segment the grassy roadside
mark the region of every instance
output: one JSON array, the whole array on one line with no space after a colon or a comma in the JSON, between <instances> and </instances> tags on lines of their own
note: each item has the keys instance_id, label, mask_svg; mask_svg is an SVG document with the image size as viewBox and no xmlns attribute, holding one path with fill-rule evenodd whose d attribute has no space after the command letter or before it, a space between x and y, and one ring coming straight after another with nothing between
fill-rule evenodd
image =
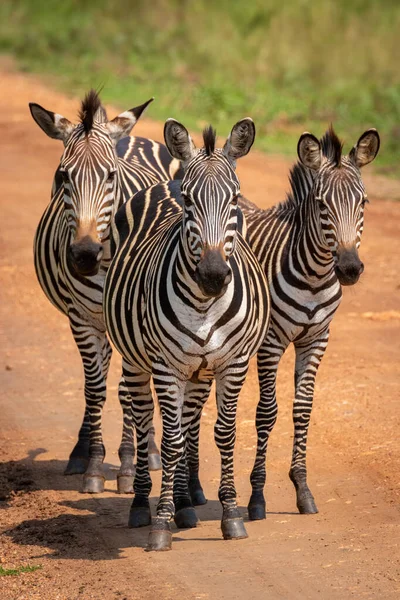
<instances>
[{"instance_id":1,"label":"grassy roadside","mask_svg":"<svg viewBox=\"0 0 400 600\"><path fill-rule=\"evenodd\" d=\"M7 576L17 576L23 573L29 573L34 572L42 568L41 566L32 566L28 565L26 566L22 566L15 568L7 569L0 566L0 577Z\"/></svg>"},{"instance_id":2,"label":"grassy roadside","mask_svg":"<svg viewBox=\"0 0 400 600\"><path fill-rule=\"evenodd\" d=\"M376 126L382 135L382 151L377 164L383 172L394 172L400 158L400 84L398 32L400 28L400 4L395 0L330 0L310 2L306 0L253 0L245 4L242 0L154 0L151 4L144 0L46 0L3 0L0 7L0 51L14 56L20 69L45 74L62 90L80 94L91 86L104 86L103 98L126 108L139 103L154 95L156 99L149 112L150 116L162 120L170 116L180 119L189 127L199 129L211 121L221 133L227 132L235 120L247 115L254 117L258 129L257 145L261 150L294 154L298 137L305 128L320 136L331 121L350 147L367 127Z\"/></svg>"}]
</instances>

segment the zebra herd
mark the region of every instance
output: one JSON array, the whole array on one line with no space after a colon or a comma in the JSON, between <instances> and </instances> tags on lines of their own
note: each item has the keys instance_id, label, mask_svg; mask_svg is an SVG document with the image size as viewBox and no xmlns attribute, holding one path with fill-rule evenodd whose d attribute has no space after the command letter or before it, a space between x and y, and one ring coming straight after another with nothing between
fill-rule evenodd
<instances>
[{"instance_id":1,"label":"zebra herd","mask_svg":"<svg viewBox=\"0 0 400 600\"><path fill-rule=\"evenodd\" d=\"M64 474L83 473L83 492L96 493L104 490L103 462L105 455L101 423L111 351L110 339L123 357L119 394L123 415L118 492L135 492L129 518L130 527L150 526L148 550L170 550L172 517L178 527L195 527L198 520L193 506L207 502L199 478L199 437L201 413L215 379L218 414L214 432L221 459L219 498L222 505L221 529L225 540L248 537L236 503L233 456L236 433L236 407L251 357L257 354L260 395L256 413L257 451L251 478L252 492L248 507L250 520L265 519L266 454L269 436L277 418L276 377L280 359L291 341L295 348L294 446L290 471L300 513L318 512L307 482L306 447L316 373L328 343L330 323L341 301L341 285L355 285L364 269L358 255L363 225L364 204L368 201L359 169L373 160L379 151L379 135L375 129L366 130L346 157L341 143L331 127L321 140L305 132L298 142L298 160L290 174L291 191L284 202L264 211L241 196L235 161L249 153L255 137L254 123L248 117L236 123L222 149L216 147L216 135L211 126L203 131L203 148L197 149L184 125L170 118L164 128L165 145L128 135L151 100L110 120L93 89L83 100L78 125L36 104L29 104L33 118L48 136L64 141L64 151L54 178L51 200L39 224L34 243L35 266L40 285L51 302L67 316L82 359L85 377L85 413L76 443ZM161 492L155 517L150 513L151 470L162 468ZM152 380L162 417L161 459L154 440ZM137 443L137 460L134 468L134 429Z\"/></svg>"}]
</instances>

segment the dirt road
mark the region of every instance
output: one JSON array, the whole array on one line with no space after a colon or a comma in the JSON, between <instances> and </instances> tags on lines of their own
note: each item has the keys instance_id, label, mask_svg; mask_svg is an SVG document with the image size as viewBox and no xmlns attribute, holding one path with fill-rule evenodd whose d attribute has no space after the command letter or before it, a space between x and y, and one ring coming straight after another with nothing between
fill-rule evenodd
<instances>
[{"instance_id":1,"label":"dirt road","mask_svg":"<svg viewBox=\"0 0 400 600\"><path fill-rule=\"evenodd\" d=\"M212 600L339 599L356 598L393 600L400 598L399 537L399 323L400 204L390 200L400 197L400 184L373 176L371 168L365 178L371 202L368 207L361 256L367 268L358 286L345 290L344 300L333 323L331 340L318 377L309 443L309 478L320 512L315 516L298 515L295 506L295 495L288 477L292 438L291 412L293 355L290 351L281 364L278 388L280 415L270 443L267 520L245 524L250 538L235 542L222 542L220 528L220 508L217 500L219 457L212 439L215 414L213 401L206 407L202 432L202 480L210 502L198 510L202 524L195 530L174 532L173 552L157 554L144 552L148 530L129 530L126 526L131 497L116 495L113 467L116 463L121 420L116 391L120 362L115 355L110 377L104 425L109 475L105 493L95 497L79 494L80 479L61 476L80 422L83 406L83 380L81 363L66 321L47 301L36 282L32 261L32 241L36 225L48 201L53 172L61 152L61 144L47 138L32 121L26 104L32 100L72 118L77 114L77 100L69 100L34 79L2 69L0 107L1 155L1 246L0 259L1 329L0 480L1 568L40 567L37 571L0 578L0 597L4 600L131 600L208 599ZM253 152L238 167L244 194L264 207L283 199L287 184L288 162L278 157L267 157ZM256 372L253 364L240 400L236 467L239 501L244 514L250 491L249 476L255 450L254 416L257 397ZM162 126L143 119L135 133L160 139ZM159 474L154 474L153 507L159 490ZM132 98L133 105L145 99Z\"/></svg>"}]
</instances>

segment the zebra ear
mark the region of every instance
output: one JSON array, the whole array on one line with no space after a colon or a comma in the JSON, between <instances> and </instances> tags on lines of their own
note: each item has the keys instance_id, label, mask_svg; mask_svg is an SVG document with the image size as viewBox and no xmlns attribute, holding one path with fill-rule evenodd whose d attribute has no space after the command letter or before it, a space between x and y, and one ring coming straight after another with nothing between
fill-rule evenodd
<instances>
[{"instance_id":1,"label":"zebra ear","mask_svg":"<svg viewBox=\"0 0 400 600\"><path fill-rule=\"evenodd\" d=\"M170 154L175 158L185 163L192 159L195 154L196 148L188 131L183 125L174 119L171 118L166 121L164 128L164 140Z\"/></svg>"},{"instance_id":2,"label":"zebra ear","mask_svg":"<svg viewBox=\"0 0 400 600\"><path fill-rule=\"evenodd\" d=\"M29 103L29 106L32 117L42 130L51 138L61 140L65 143L71 133L75 127L70 121L61 115L47 110L35 103Z\"/></svg>"},{"instance_id":3,"label":"zebra ear","mask_svg":"<svg viewBox=\"0 0 400 600\"><path fill-rule=\"evenodd\" d=\"M350 152L349 157L358 168L360 168L373 161L377 155L380 147L380 138L377 130L372 128L364 132Z\"/></svg>"},{"instance_id":4,"label":"zebra ear","mask_svg":"<svg viewBox=\"0 0 400 600\"><path fill-rule=\"evenodd\" d=\"M247 154L250 150L254 142L256 132L254 123L251 118L245 118L235 124L223 148L223 153L233 162Z\"/></svg>"},{"instance_id":5,"label":"zebra ear","mask_svg":"<svg viewBox=\"0 0 400 600\"><path fill-rule=\"evenodd\" d=\"M305 166L309 168L314 170L318 170L321 166L322 160L322 153L321 146L319 140L315 136L308 132L304 132L300 137L297 148L297 151L300 162Z\"/></svg>"},{"instance_id":6,"label":"zebra ear","mask_svg":"<svg viewBox=\"0 0 400 600\"><path fill-rule=\"evenodd\" d=\"M122 138L130 135L133 128L147 107L154 99L153 97L143 104L122 113L106 124L107 128L111 137L114 141L116 143Z\"/></svg>"}]
</instances>

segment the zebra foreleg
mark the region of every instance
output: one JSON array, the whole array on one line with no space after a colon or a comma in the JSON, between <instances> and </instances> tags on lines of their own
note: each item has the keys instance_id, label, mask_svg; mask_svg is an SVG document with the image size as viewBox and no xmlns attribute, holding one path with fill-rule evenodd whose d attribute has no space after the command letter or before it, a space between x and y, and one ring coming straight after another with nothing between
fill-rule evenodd
<instances>
[{"instance_id":1,"label":"zebra foreleg","mask_svg":"<svg viewBox=\"0 0 400 600\"><path fill-rule=\"evenodd\" d=\"M118 452L120 463L120 468L117 477L117 489L119 493L133 493L133 481L135 470L133 462L135 453L134 440L134 430L132 410L132 401L123 377L121 375L118 391L119 400L123 414L123 420L122 437Z\"/></svg>"},{"instance_id":2,"label":"zebra foreleg","mask_svg":"<svg viewBox=\"0 0 400 600\"><path fill-rule=\"evenodd\" d=\"M90 421L88 409L86 406L85 409L84 418L78 434L78 440L69 457L68 463L64 471L64 475L84 474L86 472L89 462L90 434Z\"/></svg>"},{"instance_id":3,"label":"zebra foreleg","mask_svg":"<svg viewBox=\"0 0 400 600\"><path fill-rule=\"evenodd\" d=\"M175 509L174 519L176 526L180 529L186 529L196 527L199 520L198 518L189 493L189 489L188 485L189 475L186 452L184 451L175 471L173 496Z\"/></svg>"},{"instance_id":4,"label":"zebra foreleg","mask_svg":"<svg viewBox=\"0 0 400 600\"><path fill-rule=\"evenodd\" d=\"M295 398L293 406L294 436L293 454L289 476L296 490L296 502L299 512L303 514L316 514L318 510L313 496L307 484L306 453L307 438L312 408L315 382L317 371L327 346L330 331L325 331L323 335L309 343L295 343L296 358L295 369Z\"/></svg>"},{"instance_id":5,"label":"zebra foreleg","mask_svg":"<svg viewBox=\"0 0 400 600\"><path fill-rule=\"evenodd\" d=\"M214 430L215 441L221 455L221 478L218 495L223 509L221 528L224 539L242 539L248 537L242 518L237 507L236 492L234 481L234 448L236 437L236 414L238 397L246 376L248 368L248 360L245 360L226 371L216 375L217 408L218 414Z\"/></svg>"},{"instance_id":6,"label":"zebra foreleg","mask_svg":"<svg viewBox=\"0 0 400 600\"><path fill-rule=\"evenodd\" d=\"M206 500L198 477L199 467L198 445L201 411L209 396L212 380L188 382L185 391L185 397L182 416L182 432L185 442L185 450L175 472L174 487L175 522L178 528L191 528L197 526L198 518L194 509L193 495L194 491L197 499L202 500L200 504L206 504Z\"/></svg>"},{"instance_id":7,"label":"zebra foreleg","mask_svg":"<svg viewBox=\"0 0 400 600\"><path fill-rule=\"evenodd\" d=\"M117 478L117 487L119 493L133 493L133 480L135 469L133 462L135 453L134 442L134 429L132 411L132 401L122 375L119 385L119 399L123 413L123 425L122 438L118 453L121 462L121 466ZM155 442L155 430L152 424L149 431L148 452L149 471L161 469L161 459L159 451Z\"/></svg>"},{"instance_id":8,"label":"zebra foreleg","mask_svg":"<svg viewBox=\"0 0 400 600\"><path fill-rule=\"evenodd\" d=\"M90 493L98 493L104 491L104 482L103 463L105 455L105 450L103 442L101 425L102 411L106 397L106 377L111 353L107 349L107 345L104 331L100 331L82 321L75 315L70 315L70 322L73 335L81 355L85 377L85 392L86 409L88 413L90 425L90 436L89 463L83 479L83 492Z\"/></svg>"},{"instance_id":9,"label":"zebra foreleg","mask_svg":"<svg viewBox=\"0 0 400 600\"><path fill-rule=\"evenodd\" d=\"M88 407L86 403L83 422L78 435L78 441L75 446L70 455L68 464L64 472L64 475L83 474L87 471L90 455L90 420ZM112 349L107 337L104 337L102 349L102 370L104 379L107 379L112 353ZM77 341L78 349L79 345Z\"/></svg>"},{"instance_id":10,"label":"zebra foreleg","mask_svg":"<svg viewBox=\"0 0 400 600\"><path fill-rule=\"evenodd\" d=\"M149 471L148 458L149 433L152 423L154 405L150 385L150 374L136 369L123 360L123 375L125 382L131 401L133 421L136 429L137 443L137 461L133 487L135 495L131 506L128 525L132 528L142 527L150 524L151 520L151 514L149 501L149 497L152 487L152 483Z\"/></svg>"},{"instance_id":11,"label":"zebra foreleg","mask_svg":"<svg viewBox=\"0 0 400 600\"><path fill-rule=\"evenodd\" d=\"M155 441L155 429L153 425L152 425L149 432L149 455L148 453L149 470L151 471L162 470L161 456Z\"/></svg>"},{"instance_id":12,"label":"zebra foreleg","mask_svg":"<svg viewBox=\"0 0 400 600\"><path fill-rule=\"evenodd\" d=\"M153 380L161 411L163 424L163 432L161 448L162 464L162 477L161 492L157 508L157 516L152 521L152 527L149 535L148 550L162 551L171 549L172 537L170 526L170 521L175 511L173 495L174 477L177 466L182 457L184 449L184 441L181 423L186 381L180 379L163 364L155 364L153 368Z\"/></svg>"},{"instance_id":13,"label":"zebra foreleg","mask_svg":"<svg viewBox=\"0 0 400 600\"><path fill-rule=\"evenodd\" d=\"M278 410L276 396L276 379L279 362L286 347L276 340L275 335L273 340L267 338L257 355L257 361L260 390L260 396L256 412L257 448L255 461L250 478L252 493L248 506L249 520L260 520L266 518L266 504L264 494L264 489L266 481L266 457L269 438L275 424Z\"/></svg>"},{"instance_id":14,"label":"zebra foreleg","mask_svg":"<svg viewBox=\"0 0 400 600\"><path fill-rule=\"evenodd\" d=\"M203 505L208 503L199 479L199 442L201 417L203 408L209 396L212 384L212 379L202 383L202 388L197 384L197 391L196 404L186 437L186 445L187 459L189 470L189 492L193 506Z\"/></svg>"}]
</instances>

